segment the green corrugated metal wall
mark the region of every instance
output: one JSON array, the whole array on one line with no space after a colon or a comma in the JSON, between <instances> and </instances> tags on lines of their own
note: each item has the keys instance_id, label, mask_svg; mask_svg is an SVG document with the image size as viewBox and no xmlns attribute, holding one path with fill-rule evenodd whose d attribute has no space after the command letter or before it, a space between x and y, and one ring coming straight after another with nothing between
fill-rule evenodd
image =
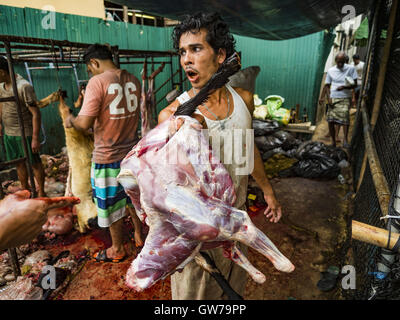
<instances>
[{"instance_id":1,"label":"green corrugated metal wall","mask_svg":"<svg viewBox=\"0 0 400 320\"><path fill-rule=\"evenodd\" d=\"M285 98L285 102L283 106L289 109L300 103L302 117L304 108L306 107L308 118L314 120L315 116L319 91L319 87L322 79L324 66L333 42L333 34L325 32L320 32L303 37L290 40L278 41L274 41L262 40L240 36L236 36L237 44L237 50L242 52L242 61L244 67L255 65L261 66L261 71L257 79L256 86L256 92L262 100L269 95L279 95Z\"/></svg>"},{"instance_id":2,"label":"green corrugated metal wall","mask_svg":"<svg viewBox=\"0 0 400 320\"><path fill-rule=\"evenodd\" d=\"M304 37L291 40L279 41L271 41L235 36L237 43L237 50L242 52L242 60L243 68L254 65L261 66L261 72L257 79L256 92L263 98L271 94L277 94L286 98L284 107L294 107L297 103L301 105L301 109L306 108L309 119L314 119L324 64L333 40L331 34L321 32ZM66 14L56 13L56 29L43 29L40 23L45 15L40 10L28 8L18 8L6 6L0 6L0 34L52 39L88 43L108 43L112 45L118 45L120 49L155 50L172 50L171 34L172 28L163 28L135 25L121 22L105 21L100 19ZM31 72L35 90L39 99L58 89L60 83L64 89L69 92L67 102L70 106L78 94L74 75L71 69L59 70L58 79L55 70L35 70ZM64 131L54 104L42 110L42 115L47 141L41 152L52 154L59 152L64 145ZM171 73L168 64L163 73L156 78L156 88L169 78ZM142 65L121 65L139 78ZM157 95L157 101L171 90L171 85L167 84ZM85 67L81 65L78 68L79 79L87 79ZM27 76L23 65L16 65L16 71L26 78ZM165 100L157 106L158 111L165 107ZM177 69L178 63L175 58L173 69Z\"/></svg>"},{"instance_id":3,"label":"green corrugated metal wall","mask_svg":"<svg viewBox=\"0 0 400 320\"><path fill-rule=\"evenodd\" d=\"M75 15L56 13L56 29L42 29L41 22L45 15L40 10L28 8L19 8L7 6L0 6L0 34L60 40L68 40L73 42L92 43L96 42L117 45L122 49L149 50L156 50L163 51L173 49L170 40L171 28L159 28L122 23ZM58 73L54 70L32 70L31 74L36 93L39 99L43 98L52 92L58 90L60 84L68 93L67 103L71 106L78 95L78 90L72 69L60 69ZM64 133L55 103L41 111L46 137L46 142L42 149L43 153L53 154L58 153L65 144ZM171 76L170 66L166 65L164 72L157 77L155 84L156 88L167 80ZM141 65L136 64L128 65L123 64L122 67L140 78ZM87 79L86 68L82 65L77 65L79 79ZM21 74L24 78L28 79L24 64L17 64L15 68L17 73ZM170 82L157 93L158 100L172 89ZM166 99L156 107L159 111L166 106ZM30 63L29 66L45 66L42 64L34 64ZM177 62L174 61L173 69L177 69ZM156 61L164 61L157 57ZM160 65L156 64L155 69Z\"/></svg>"}]
</instances>

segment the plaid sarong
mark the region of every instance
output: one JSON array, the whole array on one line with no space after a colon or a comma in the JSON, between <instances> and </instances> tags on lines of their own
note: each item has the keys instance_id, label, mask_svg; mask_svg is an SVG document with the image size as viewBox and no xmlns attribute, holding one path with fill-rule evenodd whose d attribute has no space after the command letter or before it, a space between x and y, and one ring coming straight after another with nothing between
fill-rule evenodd
<instances>
[{"instance_id":1,"label":"plaid sarong","mask_svg":"<svg viewBox=\"0 0 400 320\"><path fill-rule=\"evenodd\" d=\"M330 122L334 122L343 125L349 125L350 121L349 111L351 103L351 98L332 98L332 101L333 105L328 105L327 114L327 121Z\"/></svg>"}]
</instances>

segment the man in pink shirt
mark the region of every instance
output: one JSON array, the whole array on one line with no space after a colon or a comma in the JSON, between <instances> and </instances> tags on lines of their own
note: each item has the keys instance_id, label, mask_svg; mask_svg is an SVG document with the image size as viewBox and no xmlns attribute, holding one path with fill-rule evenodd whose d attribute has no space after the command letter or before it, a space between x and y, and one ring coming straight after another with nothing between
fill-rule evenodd
<instances>
[{"instance_id":1,"label":"man in pink shirt","mask_svg":"<svg viewBox=\"0 0 400 320\"><path fill-rule=\"evenodd\" d=\"M123 243L122 226L127 209L133 219L135 230L135 238L136 246L142 246L143 242L141 234L141 223L134 210L129 198L125 193L121 185L117 182L116 178L120 170L120 162L132 148L138 140L136 134L139 118L139 103L141 87L137 78L125 70L118 69L112 59L112 53L106 45L94 44L88 48L83 58L87 66L88 73L93 75L86 88L83 104L80 113L76 118L72 115L66 119L65 127L73 127L78 130L86 130L93 127L94 135L94 148L92 160L91 179L94 200L96 204L98 213L98 223L100 227L109 227L113 245L107 249L101 250L93 256L98 262L120 262L127 256Z\"/></svg>"}]
</instances>

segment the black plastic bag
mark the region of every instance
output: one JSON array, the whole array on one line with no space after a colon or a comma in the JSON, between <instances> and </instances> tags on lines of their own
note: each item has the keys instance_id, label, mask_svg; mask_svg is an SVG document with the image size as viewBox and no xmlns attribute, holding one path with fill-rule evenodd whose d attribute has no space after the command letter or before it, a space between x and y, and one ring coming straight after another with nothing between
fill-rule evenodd
<instances>
[{"instance_id":1,"label":"black plastic bag","mask_svg":"<svg viewBox=\"0 0 400 320\"><path fill-rule=\"evenodd\" d=\"M299 146L297 150L297 157L298 159L302 159L307 156L311 154L317 154L321 155L328 156L328 154L326 146L324 143L316 141L306 141Z\"/></svg>"},{"instance_id":2,"label":"black plastic bag","mask_svg":"<svg viewBox=\"0 0 400 320\"><path fill-rule=\"evenodd\" d=\"M277 138L273 135L269 135L267 136L263 136L255 137L255 139L254 140L256 145L260 151L265 152L278 148L282 146L283 142Z\"/></svg>"},{"instance_id":3,"label":"black plastic bag","mask_svg":"<svg viewBox=\"0 0 400 320\"><path fill-rule=\"evenodd\" d=\"M281 148L284 150L289 150L293 148L296 144L298 140L293 137L290 133L283 131L278 131L274 133L269 135L255 137L255 143L259 150L266 152L277 148Z\"/></svg>"},{"instance_id":4,"label":"black plastic bag","mask_svg":"<svg viewBox=\"0 0 400 320\"><path fill-rule=\"evenodd\" d=\"M341 162L343 160L348 160L348 156L346 152L342 149L337 147L329 146L327 146L327 152L330 158L334 159L337 163Z\"/></svg>"},{"instance_id":5,"label":"black plastic bag","mask_svg":"<svg viewBox=\"0 0 400 320\"><path fill-rule=\"evenodd\" d=\"M279 124L277 121L273 120L265 120L265 121L254 119L253 122L254 135L257 137L257 136L261 136L268 135L275 132L275 131L279 130Z\"/></svg>"},{"instance_id":6,"label":"black plastic bag","mask_svg":"<svg viewBox=\"0 0 400 320\"><path fill-rule=\"evenodd\" d=\"M284 131L278 131L273 134L273 135L281 141L281 147L285 150L289 150L291 149L298 144L298 140L294 138L294 137L291 133Z\"/></svg>"},{"instance_id":7,"label":"black plastic bag","mask_svg":"<svg viewBox=\"0 0 400 320\"><path fill-rule=\"evenodd\" d=\"M325 155L308 153L308 154L303 155L303 159L298 162L293 168L293 172L298 176L306 178L317 179L332 179L337 177L340 173L340 169L336 161Z\"/></svg>"}]
</instances>

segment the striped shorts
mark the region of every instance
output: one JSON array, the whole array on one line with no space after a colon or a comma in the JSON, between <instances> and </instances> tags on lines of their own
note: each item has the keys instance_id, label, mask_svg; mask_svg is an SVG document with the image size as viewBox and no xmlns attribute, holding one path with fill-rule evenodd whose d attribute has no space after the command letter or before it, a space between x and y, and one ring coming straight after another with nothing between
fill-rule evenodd
<instances>
[{"instance_id":1,"label":"striped shorts","mask_svg":"<svg viewBox=\"0 0 400 320\"><path fill-rule=\"evenodd\" d=\"M122 186L118 183L117 178L120 171L120 161L108 164L97 164L92 162L91 173L91 182L94 201L96 205L98 214L98 225L101 227L109 227L115 222L126 216L126 206L133 207L130 198L126 194Z\"/></svg>"}]
</instances>

